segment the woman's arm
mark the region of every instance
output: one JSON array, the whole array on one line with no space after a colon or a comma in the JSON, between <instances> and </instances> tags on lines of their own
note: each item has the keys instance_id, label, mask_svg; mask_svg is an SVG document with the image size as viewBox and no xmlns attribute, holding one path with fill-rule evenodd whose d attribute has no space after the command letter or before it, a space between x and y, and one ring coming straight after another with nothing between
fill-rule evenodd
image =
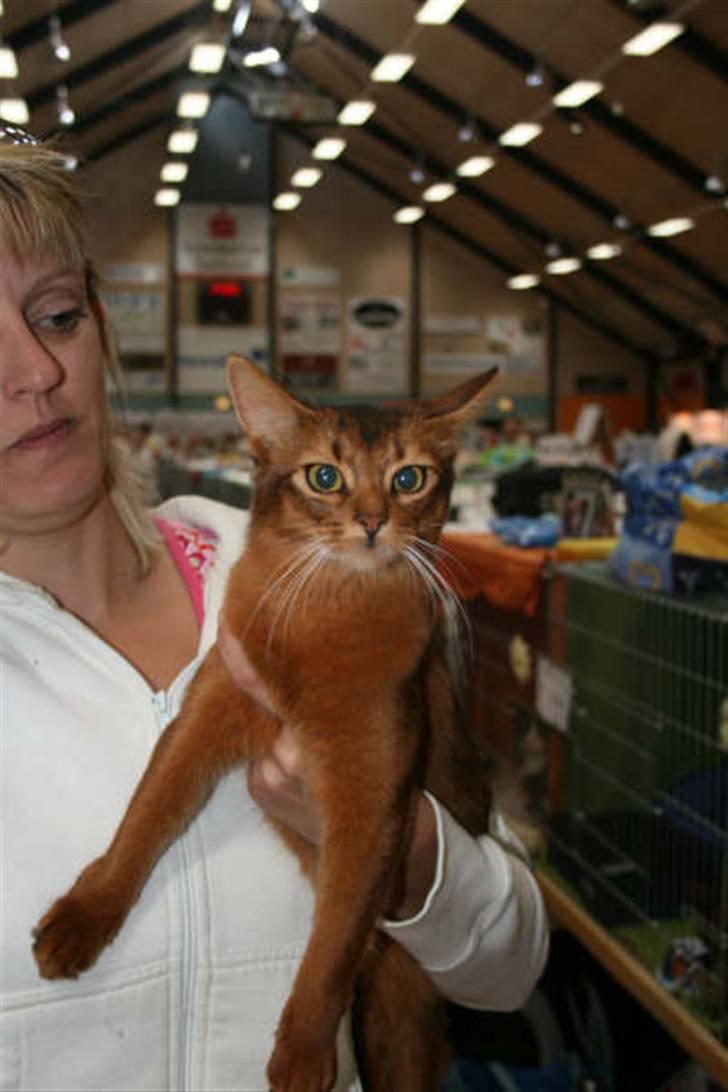
<instances>
[{"instance_id":1,"label":"woman's arm","mask_svg":"<svg viewBox=\"0 0 728 1092\"><path fill-rule=\"evenodd\" d=\"M382 927L418 960L446 998L472 1007L505 1011L516 1009L525 1002L542 971L548 950L548 925L540 891L528 865L523 847L498 814L493 817L489 834L476 838L467 833L432 795L423 792L419 800L412 843L405 865L403 900ZM321 833L316 804L305 783L305 759L287 727L283 725L270 753L249 768L248 781L251 796L268 814L292 827L309 841L318 842ZM250 666L239 642L221 629L217 643L232 677L242 687L270 710L270 697Z\"/></svg>"}]
</instances>

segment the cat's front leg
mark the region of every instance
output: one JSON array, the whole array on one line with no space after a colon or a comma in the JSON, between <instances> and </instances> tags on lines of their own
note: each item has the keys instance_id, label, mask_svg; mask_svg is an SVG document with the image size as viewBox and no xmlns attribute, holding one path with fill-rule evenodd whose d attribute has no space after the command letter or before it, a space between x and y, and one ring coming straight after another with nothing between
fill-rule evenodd
<instances>
[{"instance_id":1,"label":"cat's front leg","mask_svg":"<svg viewBox=\"0 0 728 1092\"><path fill-rule=\"evenodd\" d=\"M277 729L276 721L234 685L214 647L193 681L180 714L164 731L107 852L83 870L71 889L51 906L33 929L33 951L41 975L47 978L75 977L92 966L103 949L117 934L159 857L197 814L220 777L229 769L267 750Z\"/></svg>"}]
</instances>

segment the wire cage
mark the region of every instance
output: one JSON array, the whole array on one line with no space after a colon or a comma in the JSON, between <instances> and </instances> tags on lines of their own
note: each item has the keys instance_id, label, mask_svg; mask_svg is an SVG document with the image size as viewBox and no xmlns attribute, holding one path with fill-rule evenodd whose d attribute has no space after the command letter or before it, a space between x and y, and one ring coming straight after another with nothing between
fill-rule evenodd
<instances>
[{"instance_id":1,"label":"wire cage","mask_svg":"<svg viewBox=\"0 0 728 1092\"><path fill-rule=\"evenodd\" d=\"M723 1042L728 1042L728 641L728 602L724 600L685 600L622 586L611 578L602 564L561 566L546 595L546 653L562 667L571 685L570 710L564 733L541 725L550 738L549 789L545 823L548 864L571 886L597 920L618 935L642 962Z\"/></svg>"}]
</instances>

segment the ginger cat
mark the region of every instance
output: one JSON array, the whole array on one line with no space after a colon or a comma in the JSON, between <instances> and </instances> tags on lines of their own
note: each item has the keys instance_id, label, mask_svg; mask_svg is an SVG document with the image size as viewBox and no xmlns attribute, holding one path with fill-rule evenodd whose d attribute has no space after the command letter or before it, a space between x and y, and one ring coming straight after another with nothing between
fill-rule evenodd
<instances>
[{"instance_id":1,"label":"ginger cat","mask_svg":"<svg viewBox=\"0 0 728 1092\"><path fill-rule=\"evenodd\" d=\"M280 1021L267 1075L272 1092L329 1092L336 1076L335 1034L344 1011L353 1004L357 1051L366 1088L376 1092L428 1092L437 1088L449 1062L442 1010L434 987L412 958L374 926L397 903L397 881L408 842L417 785L428 787L473 834L487 830L491 790L465 727L457 723L456 700L446 666L443 604L450 593L437 570L437 539L448 512L458 426L478 415L492 371L469 381L436 400L389 410L314 408L296 399L243 358L232 356L228 364L230 389L257 466L247 547L230 576L223 613L230 632L238 636L273 698L277 712L295 731L306 756L310 783L322 817L322 844L316 848L282 825L278 830L315 886L316 900L311 937ZM279 722L235 686L214 646L193 680L181 712L161 737L107 853L89 865L37 924L33 950L42 976L74 977L91 966L122 925L159 857L202 807L220 776L269 750Z\"/></svg>"}]
</instances>

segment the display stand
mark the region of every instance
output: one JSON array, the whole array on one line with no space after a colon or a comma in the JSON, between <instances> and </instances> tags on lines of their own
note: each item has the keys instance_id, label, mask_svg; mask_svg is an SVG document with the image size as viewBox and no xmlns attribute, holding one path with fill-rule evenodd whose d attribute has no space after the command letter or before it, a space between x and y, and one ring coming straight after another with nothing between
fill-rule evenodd
<instances>
[{"instance_id":1,"label":"display stand","mask_svg":"<svg viewBox=\"0 0 728 1092\"><path fill-rule=\"evenodd\" d=\"M561 926L571 932L604 967L613 978L630 993L670 1032L690 1056L696 1059L713 1076L721 1089L728 1089L728 1051L686 1011L624 947L614 939L548 875L540 872L537 877L549 911Z\"/></svg>"}]
</instances>

